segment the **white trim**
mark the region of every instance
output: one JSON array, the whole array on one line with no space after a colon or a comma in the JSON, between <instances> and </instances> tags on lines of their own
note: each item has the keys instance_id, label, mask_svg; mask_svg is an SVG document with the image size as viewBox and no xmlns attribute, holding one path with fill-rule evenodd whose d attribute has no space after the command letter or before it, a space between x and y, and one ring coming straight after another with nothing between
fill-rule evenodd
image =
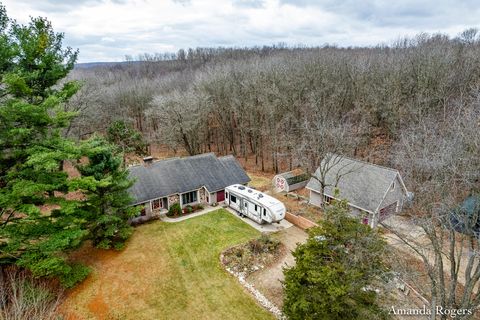
<instances>
[{"instance_id":1,"label":"white trim","mask_svg":"<svg viewBox=\"0 0 480 320\"><path fill-rule=\"evenodd\" d=\"M381 200L377 206L375 210L376 211L378 211L380 208L380 206L383 202L388 194L390 190L392 185L397 178L398 175L399 177L399 173L397 173L397 174L389 185L384 194Z\"/></svg>"},{"instance_id":2,"label":"white trim","mask_svg":"<svg viewBox=\"0 0 480 320\"><path fill-rule=\"evenodd\" d=\"M382 198L375 211L377 211L380 209L380 205L382 204L389 192L392 185L398 177L398 179L402 186L405 193L406 195L408 192L408 191L405 186L401 177L400 173L397 170L397 174L390 184L383 197Z\"/></svg>"},{"instance_id":3,"label":"white trim","mask_svg":"<svg viewBox=\"0 0 480 320\"><path fill-rule=\"evenodd\" d=\"M375 213L371 211L364 208L362 208L351 203L347 201L347 204L350 206L366 212L372 214ZM325 195L331 198L339 201L343 200L347 200L346 199L340 199L333 196L329 195L324 192L323 196L325 196ZM321 194L318 191L312 190L318 194Z\"/></svg>"}]
</instances>

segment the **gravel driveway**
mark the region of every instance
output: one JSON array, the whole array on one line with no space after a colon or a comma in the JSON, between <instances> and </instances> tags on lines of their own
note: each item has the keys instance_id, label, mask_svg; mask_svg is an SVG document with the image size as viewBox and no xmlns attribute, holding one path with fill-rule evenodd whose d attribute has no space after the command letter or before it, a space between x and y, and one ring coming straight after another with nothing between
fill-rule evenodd
<instances>
[{"instance_id":1,"label":"gravel driveway","mask_svg":"<svg viewBox=\"0 0 480 320\"><path fill-rule=\"evenodd\" d=\"M293 257L291 251L295 249L298 243L304 243L308 237L307 233L301 229L295 226L281 231L276 234L276 237L286 246L288 253L279 261L274 265L269 268L258 271L249 276L247 280L251 283L271 301L278 307L281 307L283 303L283 293L281 280L282 282L284 278L283 273L283 267L289 266L293 266L295 262Z\"/></svg>"}]
</instances>

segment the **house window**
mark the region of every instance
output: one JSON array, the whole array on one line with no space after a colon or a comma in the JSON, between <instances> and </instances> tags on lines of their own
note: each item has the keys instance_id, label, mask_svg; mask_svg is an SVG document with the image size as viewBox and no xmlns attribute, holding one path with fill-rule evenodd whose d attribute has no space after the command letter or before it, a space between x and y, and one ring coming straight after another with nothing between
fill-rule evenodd
<instances>
[{"instance_id":1,"label":"house window","mask_svg":"<svg viewBox=\"0 0 480 320\"><path fill-rule=\"evenodd\" d=\"M236 196L233 195L232 194L230 198L231 202L236 203Z\"/></svg>"},{"instance_id":2,"label":"house window","mask_svg":"<svg viewBox=\"0 0 480 320\"><path fill-rule=\"evenodd\" d=\"M156 199L152 201L152 209L155 210L161 208L161 199Z\"/></svg>"},{"instance_id":3,"label":"house window","mask_svg":"<svg viewBox=\"0 0 480 320\"><path fill-rule=\"evenodd\" d=\"M324 196L324 201L326 204L330 204L330 203L332 199L332 198L328 196Z\"/></svg>"},{"instance_id":4,"label":"house window","mask_svg":"<svg viewBox=\"0 0 480 320\"><path fill-rule=\"evenodd\" d=\"M182 204L187 204L192 203L197 201L197 191L193 191L191 192L182 194Z\"/></svg>"}]
</instances>

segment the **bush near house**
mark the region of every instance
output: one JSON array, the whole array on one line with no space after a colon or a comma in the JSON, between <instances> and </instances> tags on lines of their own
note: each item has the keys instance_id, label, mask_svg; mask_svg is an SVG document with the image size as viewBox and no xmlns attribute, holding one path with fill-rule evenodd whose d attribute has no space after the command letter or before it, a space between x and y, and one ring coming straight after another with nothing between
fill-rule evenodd
<instances>
[{"instance_id":1,"label":"bush near house","mask_svg":"<svg viewBox=\"0 0 480 320\"><path fill-rule=\"evenodd\" d=\"M167 216L171 217L173 216L177 216L182 214L182 209L179 203L177 202L170 206L169 210L167 214Z\"/></svg>"},{"instance_id":2,"label":"bush near house","mask_svg":"<svg viewBox=\"0 0 480 320\"><path fill-rule=\"evenodd\" d=\"M182 209L179 203L175 203L170 207L168 212L167 215L169 217L180 216L183 214L189 214L194 212L199 211L204 209L204 206L200 204L193 205L187 205L186 207Z\"/></svg>"}]
</instances>

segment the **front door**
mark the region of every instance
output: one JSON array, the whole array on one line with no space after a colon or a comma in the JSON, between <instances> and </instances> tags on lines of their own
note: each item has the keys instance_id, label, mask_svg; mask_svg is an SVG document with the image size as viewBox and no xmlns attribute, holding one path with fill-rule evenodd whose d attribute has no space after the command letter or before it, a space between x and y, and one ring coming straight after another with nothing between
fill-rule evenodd
<instances>
[{"instance_id":1,"label":"front door","mask_svg":"<svg viewBox=\"0 0 480 320\"><path fill-rule=\"evenodd\" d=\"M225 192L223 189L222 191L218 191L217 194L217 202L221 202L225 200Z\"/></svg>"}]
</instances>

